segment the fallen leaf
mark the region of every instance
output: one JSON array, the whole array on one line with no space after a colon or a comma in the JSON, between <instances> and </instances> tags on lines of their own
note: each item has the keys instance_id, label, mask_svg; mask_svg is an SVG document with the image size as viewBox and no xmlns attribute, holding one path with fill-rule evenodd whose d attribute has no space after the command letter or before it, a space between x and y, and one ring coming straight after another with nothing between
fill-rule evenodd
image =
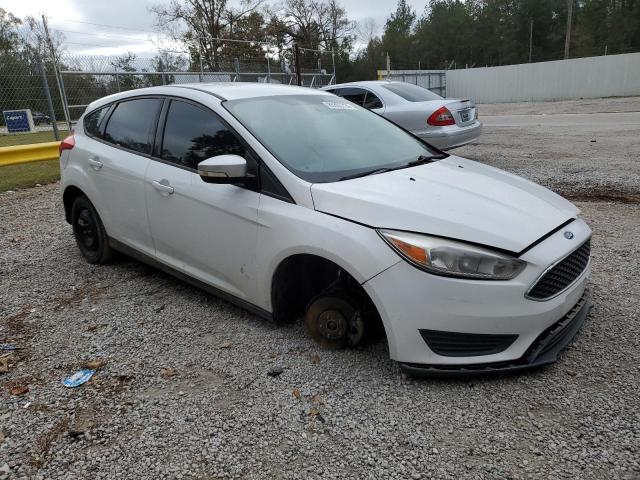
<instances>
[{"instance_id":1,"label":"fallen leaf","mask_svg":"<svg viewBox=\"0 0 640 480\"><path fill-rule=\"evenodd\" d=\"M8 354L1 357L0 358L0 373L5 373L9 371L9 356Z\"/></svg>"},{"instance_id":2,"label":"fallen leaf","mask_svg":"<svg viewBox=\"0 0 640 480\"><path fill-rule=\"evenodd\" d=\"M98 370L105 366L107 362L103 359L96 359L85 362L82 367L88 369L93 370Z\"/></svg>"},{"instance_id":3,"label":"fallen leaf","mask_svg":"<svg viewBox=\"0 0 640 480\"><path fill-rule=\"evenodd\" d=\"M144 326L145 322L143 320L139 320L137 323L138 326Z\"/></svg>"},{"instance_id":4,"label":"fallen leaf","mask_svg":"<svg viewBox=\"0 0 640 480\"><path fill-rule=\"evenodd\" d=\"M316 416L320 414L320 412L318 408L316 407L311 407L309 411L309 416Z\"/></svg>"},{"instance_id":5,"label":"fallen leaf","mask_svg":"<svg viewBox=\"0 0 640 480\"><path fill-rule=\"evenodd\" d=\"M325 405L325 401L317 394L311 398L311 402L317 405Z\"/></svg>"},{"instance_id":6,"label":"fallen leaf","mask_svg":"<svg viewBox=\"0 0 640 480\"><path fill-rule=\"evenodd\" d=\"M10 393L16 396L23 395L29 392L29 387L26 385L18 385L20 386L15 386L11 389Z\"/></svg>"},{"instance_id":7,"label":"fallen leaf","mask_svg":"<svg viewBox=\"0 0 640 480\"><path fill-rule=\"evenodd\" d=\"M226 340L221 344L221 348L231 348L233 346L233 342L229 341L230 340Z\"/></svg>"},{"instance_id":8,"label":"fallen leaf","mask_svg":"<svg viewBox=\"0 0 640 480\"><path fill-rule=\"evenodd\" d=\"M318 355L314 355L310 357L310 360L312 364L319 364L321 360L320 356Z\"/></svg>"},{"instance_id":9,"label":"fallen leaf","mask_svg":"<svg viewBox=\"0 0 640 480\"><path fill-rule=\"evenodd\" d=\"M177 374L176 370L174 368L166 367L161 369L161 373L160 374L161 378L166 379L167 379L171 378Z\"/></svg>"},{"instance_id":10,"label":"fallen leaf","mask_svg":"<svg viewBox=\"0 0 640 480\"><path fill-rule=\"evenodd\" d=\"M98 329L99 326L96 324L92 324L87 327L87 331L92 332Z\"/></svg>"},{"instance_id":11,"label":"fallen leaf","mask_svg":"<svg viewBox=\"0 0 640 480\"><path fill-rule=\"evenodd\" d=\"M301 397L301 393L299 389L298 388L294 388L292 392L293 396L297 399L300 399Z\"/></svg>"}]
</instances>

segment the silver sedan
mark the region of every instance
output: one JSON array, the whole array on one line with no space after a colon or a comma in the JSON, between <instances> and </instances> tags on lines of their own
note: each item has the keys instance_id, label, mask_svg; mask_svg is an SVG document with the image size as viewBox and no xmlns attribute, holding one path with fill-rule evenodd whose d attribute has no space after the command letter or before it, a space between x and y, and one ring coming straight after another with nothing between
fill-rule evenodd
<instances>
[{"instance_id":1,"label":"silver sedan","mask_svg":"<svg viewBox=\"0 0 640 480\"><path fill-rule=\"evenodd\" d=\"M409 83L389 81L363 81L326 86L325 90L351 101L385 117L439 149L446 150L464 145L477 139L481 132L481 124L475 104L469 100L445 99L427 89Z\"/></svg>"}]
</instances>

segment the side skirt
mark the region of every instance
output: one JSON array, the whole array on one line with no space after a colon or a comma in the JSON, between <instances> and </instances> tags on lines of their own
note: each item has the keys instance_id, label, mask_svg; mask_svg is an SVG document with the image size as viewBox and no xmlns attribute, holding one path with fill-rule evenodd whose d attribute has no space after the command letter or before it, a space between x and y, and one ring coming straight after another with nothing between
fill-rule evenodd
<instances>
[{"instance_id":1,"label":"side skirt","mask_svg":"<svg viewBox=\"0 0 640 480\"><path fill-rule=\"evenodd\" d=\"M192 277L169 266L146 254L124 244L112 238L109 238L109 243L112 248L124 254L149 265L173 276L180 280L192 285L246 310L260 317L268 320L272 320L272 313L249 302Z\"/></svg>"}]
</instances>

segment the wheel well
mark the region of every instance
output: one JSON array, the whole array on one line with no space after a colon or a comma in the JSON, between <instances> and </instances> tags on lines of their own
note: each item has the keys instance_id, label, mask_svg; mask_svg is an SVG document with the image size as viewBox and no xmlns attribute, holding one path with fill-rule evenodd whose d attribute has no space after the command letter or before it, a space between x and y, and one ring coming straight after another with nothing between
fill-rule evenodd
<instances>
[{"instance_id":1,"label":"wheel well","mask_svg":"<svg viewBox=\"0 0 640 480\"><path fill-rule=\"evenodd\" d=\"M376 325L376 329L382 328L382 323L374 304L364 289L355 278L344 269L330 260L312 254L298 254L287 258L280 263L273 276L271 294L273 317L276 322L283 323L294 321L303 315L309 303L317 296L325 292L337 292L349 298L368 320L373 319Z\"/></svg>"},{"instance_id":2,"label":"wheel well","mask_svg":"<svg viewBox=\"0 0 640 480\"><path fill-rule=\"evenodd\" d=\"M77 197L84 194L78 187L72 186L68 186L65 190L63 194L63 201L65 213L65 218L67 223L71 223L71 211L73 203Z\"/></svg>"}]
</instances>

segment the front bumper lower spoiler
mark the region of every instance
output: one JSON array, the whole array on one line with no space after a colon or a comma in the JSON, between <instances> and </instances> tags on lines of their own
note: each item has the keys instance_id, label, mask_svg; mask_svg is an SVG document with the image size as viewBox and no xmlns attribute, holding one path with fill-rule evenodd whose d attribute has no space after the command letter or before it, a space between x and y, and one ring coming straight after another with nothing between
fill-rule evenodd
<instances>
[{"instance_id":1,"label":"front bumper lower spoiler","mask_svg":"<svg viewBox=\"0 0 640 480\"><path fill-rule=\"evenodd\" d=\"M589 291L585 290L584 294L569 312L539 335L521 358L512 361L493 363L461 365L432 365L400 363L401 370L408 375L414 377L436 377L441 376L450 377L479 376L491 374L507 374L540 367L556 362L560 354L570 343L584 323L593 305L590 299Z\"/></svg>"}]
</instances>

